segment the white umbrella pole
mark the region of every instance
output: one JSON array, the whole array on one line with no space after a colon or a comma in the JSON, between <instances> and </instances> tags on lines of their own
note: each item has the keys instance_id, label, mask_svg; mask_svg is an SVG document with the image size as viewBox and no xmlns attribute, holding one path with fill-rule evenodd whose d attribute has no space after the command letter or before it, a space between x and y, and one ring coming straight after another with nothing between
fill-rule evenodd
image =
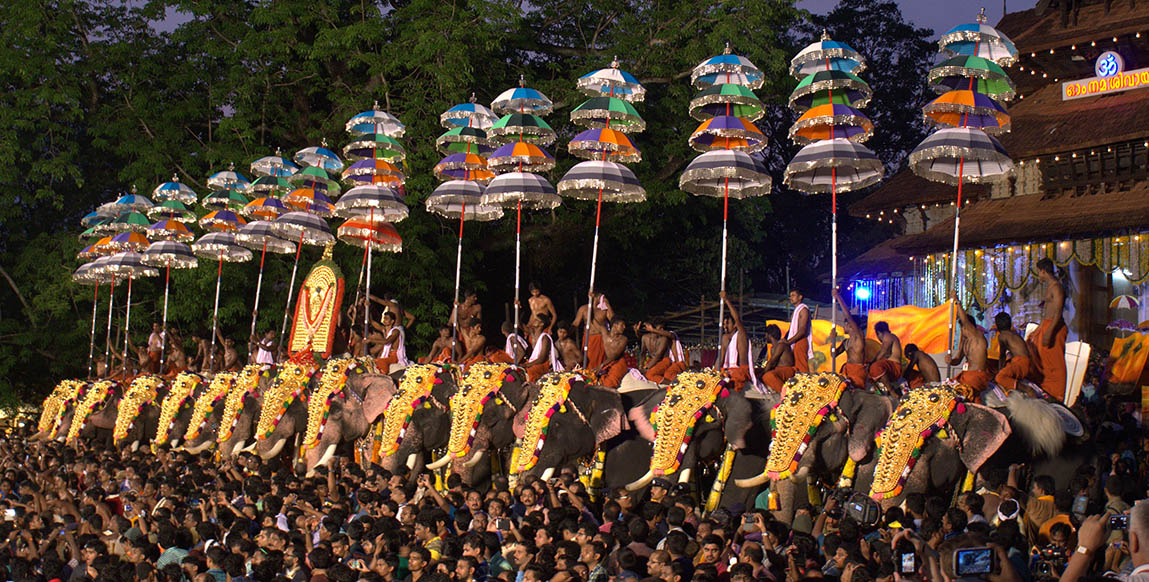
<instances>
[{"instance_id":1,"label":"white umbrella pole","mask_svg":"<svg viewBox=\"0 0 1149 582\"><path fill-rule=\"evenodd\" d=\"M217 282L214 301L212 325L212 333L209 356L209 372L214 371L214 365L215 347L218 330L218 312L222 272L223 250L220 250L217 272Z\"/></svg>"},{"instance_id":2,"label":"white umbrella pole","mask_svg":"<svg viewBox=\"0 0 1149 582\"><path fill-rule=\"evenodd\" d=\"M464 200L460 217L459 234L457 245L457 250L454 295L452 326L452 362L458 362L458 356L456 353L458 328L459 313L458 312L461 277L461 260L463 244L463 227L465 216L465 202Z\"/></svg>"},{"instance_id":3,"label":"white umbrella pole","mask_svg":"<svg viewBox=\"0 0 1149 582\"><path fill-rule=\"evenodd\" d=\"M88 373L86 377L91 378L94 364L94 353L98 298L99 282L95 286L93 302L92 319L90 337Z\"/></svg>"},{"instance_id":4,"label":"white umbrella pole","mask_svg":"<svg viewBox=\"0 0 1149 582\"><path fill-rule=\"evenodd\" d=\"M291 276L289 286L289 292L277 345L277 353L283 343L283 339L285 334L292 304L294 287L303 239L304 232L301 230ZM278 353L272 357L278 358Z\"/></svg>"},{"instance_id":5,"label":"white umbrella pole","mask_svg":"<svg viewBox=\"0 0 1149 582\"><path fill-rule=\"evenodd\" d=\"M166 326L168 310L168 305L170 282L170 273L171 267L169 258L166 265L164 299L162 315L161 352L159 367L159 372L162 376L164 372L164 367L166 360Z\"/></svg>"},{"instance_id":6,"label":"white umbrella pole","mask_svg":"<svg viewBox=\"0 0 1149 582\"><path fill-rule=\"evenodd\" d=\"M724 195L723 197L724 207L721 254L720 277L720 292L725 292L725 285L727 265L728 231L728 186L729 178L724 178ZM723 330L725 301L720 296L719 303L719 345L718 356L715 362L715 370L721 370L724 364L724 359L729 356L723 352L730 347L722 345L723 340L722 335Z\"/></svg>"},{"instance_id":7,"label":"white umbrella pole","mask_svg":"<svg viewBox=\"0 0 1149 582\"><path fill-rule=\"evenodd\" d=\"M133 276L129 276L129 281L127 294L124 330L124 344L122 370L122 379L126 381L128 377L127 371L128 369L128 351L130 343L130 326L131 300Z\"/></svg>"},{"instance_id":8,"label":"white umbrella pole","mask_svg":"<svg viewBox=\"0 0 1149 582\"><path fill-rule=\"evenodd\" d=\"M520 324L520 306L519 302L520 292L521 249L521 217L522 203L521 199L517 204L516 235L515 242L516 258L515 269L514 292L514 325L515 333L518 333Z\"/></svg>"},{"instance_id":9,"label":"white umbrella pole","mask_svg":"<svg viewBox=\"0 0 1149 582\"><path fill-rule=\"evenodd\" d=\"M832 189L831 258L831 287L832 291L837 291L837 286L838 256L837 252L838 240L837 234L838 226L837 222L836 185L836 168L832 168ZM837 327L837 301L831 297L831 315L832 331L836 333ZM833 342L831 341L830 349L831 357L831 372L837 372L836 357Z\"/></svg>"},{"instance_id":10,"label":"white umbrella pole","mask_svg":"<svg viewBox=\"0 0 1149 582\"><path fill-rule=\"evenodd\" d=\"M109 375L111 370L112 370L110 358L111 340L111 332L114 309L114 297L115 281L113 279L109 296L109 300L105 356L105 373Z\"/></svg>"},{"instance_id":11,"label":"white umbrella pole","mask_svg":"<svg viewBox=\"0 0 1149 582\"><path fill-rule=\"evenodd\" d=\"M951 297L958 290L957 272L958 252L960 232L960 214L962 203L962 188L964 169L964 156L959 159L959 165L957 199L954 222L954 237L950 265L949 289ZM948 328L948 342L947 349L952 349L953 345L956 310L956 304L949 309Z\"/></svg>"},{"instance_id":12,"label":"white umbrella pole","mask_svg":"<svg viewBox=\"0 0 1149 582\"><path fill-rule=\"evenodd\" d=\"M365 250L366 254L366 277L365 290L364 313L364 331L362 339L364 354L365 358L368 354L367 336L369 332L370 312L371 294L370 296L371 278L372 257L373 251L372 246L374 242L374 231L375 227L374 218L374 208L371 207L369 217L369 222L371 226Z\"/></svg>"},{"instance_id":13,"label":"white umbrella pole","mask_svg":"<svg viewBox=\"0 0 1149 582\"><path fill-rule=\"evenodd\" d=\"M256 291L252 317L251 329L249 337L255 336L257 328L257 320L261 294L262 281L267 247L266 239L262 246L260 267L257 279L257 287Z\"/></svg>"}]
</instances>

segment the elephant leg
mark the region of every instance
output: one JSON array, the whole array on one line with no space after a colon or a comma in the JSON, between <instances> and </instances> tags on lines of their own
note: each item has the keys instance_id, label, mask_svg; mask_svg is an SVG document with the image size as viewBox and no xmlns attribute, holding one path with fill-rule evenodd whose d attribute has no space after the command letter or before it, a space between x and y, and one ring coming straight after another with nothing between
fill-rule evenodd
<instances>
[{"instance_id":1,"label":"elephant leg","mask_svg":"<svg viewBox=\"0 0 1149 582\"><path fill-rule=\"evenodd\" d=\"M776 519L785 523L792 523L796 508L796 496L800 488L804 493L805 487L805 481L798 483L796 479L782 479L773 481L770 487L776 500L778 509L771 512Z\"/></svg>"}]
</instances>

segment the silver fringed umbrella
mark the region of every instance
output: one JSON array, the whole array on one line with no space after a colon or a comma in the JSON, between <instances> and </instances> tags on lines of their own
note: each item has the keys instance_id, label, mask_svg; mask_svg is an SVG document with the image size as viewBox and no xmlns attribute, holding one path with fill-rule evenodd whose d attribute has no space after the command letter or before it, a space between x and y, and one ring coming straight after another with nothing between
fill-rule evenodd
<instances>
[{"instance_id":1,"label":"silver fringed umbrella","mask_svg":"<svg viewBox=\"0 0 1149 582\"><path fill-rule=\"evenodd\" d=\"M217 277L212 323L212 337L210 346L209 367L209 372L214 371L215 346L218 333L218 313L222 274L222 262L245 262L252 259L252 253L236 243L235 234L230 232L214 232L205 235L191 245L194 254L201 258L218 260Z\"/></svg>"},{"instance_id":2,"label":"silver fringed umbrella","mask_svg":"<svg viewBox=\"0 0 1149 582\"><path fill-rule=\"evenodd\" d=\"M288 254L296 251L296 244L278 237L274 232L272 222L268 220L251 221L237 232L235 237L238 244L253 251L260 250L260 263L253 309L250 336L255 336L262 288L262 281L267 251L279 254Z\"/></svg>"},{"instance_id":3,"label":"silver fringed umbrella","mask_svg":"<svg viewBox=\"0 0 1149 582\"><path fill-rule=\"evenodd\" d=\"M641 202L645 200L645 191L632 171L628 168L618 163L606 161L583 161L571 168L556 185L559 195L581 200L595 200L601 191L602 202Z\"/></svg>"},{"instance_id":4,"label":"silver fringed umbrella","mask_svg":"<svg viewBox=\"0 0 1149 582\"><path fill-rule=\"evenodd\" d=\"M342 218L368 218L374 221L394 223L404 220L409 214L408 207L402 202L397 191L391 187L374 184L369 184L351 188L335 205L335 215Z\"/></svg>"},{"instance_id":5,"label":"silver fringed umbrella","mask_svg":"<svg viewBox=\"0 0 1149 582\"><path fill-rule=\"evenodd\" d=\"M91 378L93 374L95 337L98 306L99 288L102 283L111 283L113 292L115 279L113 275L101 275L95 268L96 260L82 265L72 275L73 282L83 285L93 285L94 291L90 338L88 372L87 377ZM111 306L111 295L109 301L109 311ZM110 333L110 316L109 318L109 335Z\"/></svg>"},{"instance_id":6,"label":"silver fringed umbrella","mask_svg":"<svg viewBox=\"0 0 1149 582\"><path fill-rule=\"evenodd\" d=\"M159 372L163 374L166 357L166 324L167 320L170 284L170 273L172 268L181 269L195 268L198 264L198 260L188 245L174 240L154 242L142 254L142 263L154 267L163 267L165 271L165 284L162 317L161 354Z\"/></svg>"}]
</instances>

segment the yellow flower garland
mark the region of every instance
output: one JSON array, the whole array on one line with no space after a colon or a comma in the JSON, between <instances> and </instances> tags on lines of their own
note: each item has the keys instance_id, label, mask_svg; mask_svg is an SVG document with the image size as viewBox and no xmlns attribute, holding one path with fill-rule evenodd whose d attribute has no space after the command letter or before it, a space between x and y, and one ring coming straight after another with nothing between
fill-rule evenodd
<instances>
[{"instance_id":1,"label":"yellow flower garland","mask_svg":"<svg viewBox=\"0 0 1149 582\"><path fill-rule=\"evenodd\" d=\"M43 402L41 415L38 424L38 432L49 432L48 439L54 439L58 432L63 416L68 404L77 398L85 384L78 380L63 380L56 386L52 392Z\"/></svg>"},{"instance_id":2,"label":"yellow flower garland","mask_svg":"<svg viewBox=\"0 0 1149 582\"><path fill-rule=\"evenodd\" d=\"M302 442L304 450L310 449L318 445L330 408L330 399L342 391L346 383L348 373L358 365L357 361L352 358L338 358L329 360L322 369L320 379L314 393L309 396L307 424L304 437Z\"/></svg>"},{"instance_id":3,"label":"yellow flower garland","mask_svg":"<svg viewBox=\"0 0 1149 582\"><path fill-rule=\"evenodd\" d=\"M225 397L225 404L221 416L216 442L222 443L230 439L244 406L244 401L247 395L257 390L263 367L261 364L249 364L243 368L234 384Z\"/></svg>"},{"instance_id":4,"label":"yellow flower garland","mask_svg":"<svg viewBox=\"0 0 1149 582\"><path fill-rule=\"evenodd\" d=\"M384 424L382 433L381 456L390 456L398 450L416 407L427 399L432 398L431 392L436 382L440 367L436 365L426 364L417 364L406 368L395 394L390 400L384 412Z\"/></svg>"},{"instance_id":5,"label":"yellow flower garland","mask_svg":"<svg viewBox=\"0 0 1149 582\"><path fill-rule=\"evenodd\" d=\"M687 446L692 438L694 429L698 421L713 405L718 396L725 390L724 376L713 370L703 370L695 372L689 371L679 374L668 388L665 397L652 413L651 423L656 432L651 459L651 470L668 474L677 471Z\"/></svg>"},{"instance_id":6,"label":"yellow flower garland","mask_svg":"<svg viewBox=\"0 0 1149 582\"><path fill-rule=\"evenodd\" d=\"M87 420L97 407L106 400L116 383L110 380L104 380L96 383L91 386L77 405L66 439L66 443L71 444L79 434Z\"/></svg>"},{"instance_id":7,"label":"yellow flower garland","mask_svg":"<svg viewBox=\"0 0 1149 582\"><path fill-rule=\"evenodd\" d=\"M273 433L283 415L291 404L305 389L310 378L313 368L297 363L284 363L279 369L272 383L265 392L259 419L255 431L257 440L265 440Z\"/></svg>"},{"instance_id":8,"label":"yellow flower garland","mask_svg":"<svg viewBox=\"0 0 1149 582\"><path fill-rule=\"evenodd\" d=\"M153 446L163 445L168 442L174 419L180 410L191 397L195 389L204 382L204 378L195 373L186 371L180 373L172 383L169 391L162 401L159 420L156 433L153 439Z\"/></svg>"},{"instance_id":9,"label":"yellow flower garland","mask_svg":"<svg viewBox=\"0 0 1149 582\"><path fill-rule=\"evenodd\" d=\"M183 436L184 442L197 438L207 423L207 419L212 409L218 400L229 394L236 382L238 375L233 372L220 372L215 375L205 390L200 393L194 403L190 420Z\"/></svg>"},{"instance_id":10,"label":"yellow flower garland","mask_svg":"<svg viewBox=\"0 0 1149 582\"><path fill-rule=\"evenodd\" d=\"M470 451L482 413L483 407L489 398L497 394L506 378L508 372L513 366L507 364L485 363L472 364L456 392L450 397L450 408L452 420L447 452L457 458L465 457Z\"/></svg>"},{"instance_id":11,"label":"yellow flower garland","mask_svg":"<svg viewBox=\"0 0 1149 582\"><path fill-rule=\"evenodd\" d=\"M146 375L138 377L131 383L120 401L113 433L113 442L118 443L126 438L128 432L132 427L145 405L152 403L157 396L159 387L163 385L163 379L155 375Z\"/></svg>"}]
</instances>

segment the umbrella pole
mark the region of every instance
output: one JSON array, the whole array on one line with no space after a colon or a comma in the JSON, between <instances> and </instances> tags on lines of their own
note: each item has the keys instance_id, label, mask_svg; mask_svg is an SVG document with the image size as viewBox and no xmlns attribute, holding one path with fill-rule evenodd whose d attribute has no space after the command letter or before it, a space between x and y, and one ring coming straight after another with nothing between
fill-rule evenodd
<instances>
[{"instance_id":1,"label":"umbrella pole","mask_svg":"<svg viewBox=\"0 0 1149 582\"><path fill-rule=\"evenodd\" d=\"M953 248L951 256L949 292L951 296L957 292L958 284L956 277L957 275L957 262L960 231L960 214L962 203L962 189L964 169L964 156L959 159L959 165L957 199L955 214ZM956 304L951 306L949 310L948 327L948 349L952 349L954 337L954 328L956 313Z\"/></svg>"},{"instance_id":2,"label":"umbrella pole","mask_svg":"<svg viewBox=\"0 0 1149 582\"><path fill-rule=\"evenodd\" d=\"M296 277L298 264L303 241L304 234L303 230L301 230L291 276L289 286L289 293L277 345L277 353L274 358L278 358L278 353L282 347L284 335L285 335L293 298L294 284Z\"/></svg>"},{"instance_id":3,"label":"umbrella pole","mask_svg":"<svg viewBox=\"0 0 1149 582\"><path fill-rule=\"evenodd\" d=\"M165 280L164 301L162 315L161 352L159 367L159 372L162 376L164 372L164 367L166 359L166 328L168 305L170 282L170 272L171 268L170 259L166 262L165 275Z\"/></svg>"},{"instance_id":4,"label":"umbrella pole","mask_svg":"<svg viewBox=\"0 0 1149 582\"><path fill-rule=\"evenodd\" d=\"M831 245L831 285L832 291L837 291L837 273L838 267L837 260L838 256L837 252L838 240L837 233L838 229L837 216L836 168L832 168L832 194L831 198L832 202ZM837 329L837 302L831 298L831 316L832 332L836 333ZM830 346L831 360L831 372L837 371L836 360L836 355L833 343L832 341Z\"/></svg>"},{"instance_id":5,"label":"umbrella pole","mask_svg":"<svg viewBox=\"0 0 1149 582\"><path fill-rule=\"evenodd\" d=\"M514 292L514 325L515 333L518 333L520 324L520 306L519 302L520 292L521 249L521 217L522 203L520 199L517 203L516 234L515 242L516 258L515 269Z\"/></svg>"},{"instance_id":6,"label":"umbrella pole","mask_svg":"<svg viewBox=\"0 0 1149 582\"><path fill-rule=\"evenodd\" d=\"M132 284L134 277L129 276L129 280L125 310L126 309L124 329L124 344L122 370L122 378L125 382L128 377L128 351L130 343L130 322L131 304Z\"/></svg>"},{"instance_id":7,"label":"umbrella pole","mask_svg":"<svg viewBox=\"0 0 1149 582\"><path fill-rule=\"evenodd\" d=\"M454 295L454 305L452 321L452 362L458 362L458 356L456 352L458 342L454 341L458 334L459 304L459 297L461 277L461 260L463 244L463 229L465 216L466 204L465 199L462 203L462 208L460 216L456 264Z\"/></svg>"},{"instance_id":8,"label":"umbrella pole","mask_svg":"<svg viewBox=\"0 0 1149 582\"><path fill-rule=\"evenodd\" d=\"M251 338L255 337L255 323L259 316L259 297L263 291L263 262L267 257L267 239L263 240L263 248L259 253L259 275L255 280L255 305L251 309L251 333L248 337L247 343L248 351L248 357L251 357L251 352L255 352L255 345L251 343Z\"/></svg>"},{"instance_id":9,"label":"umbrella pole","mask_svg":"<svg viewBox=\"0 0 1149 582\"><path fill-rule=\"evenodd\" d=\"M363 256L361 260L361 268L355 291L355 296L353 304L355 310L359 309L359 300L362 292L368 258L368 249L370 241L364 248ZM365 346L367 331L367 322L369 319L369 314L364 314L364 324L363 341ZM369 298L365 298L364 309L369 311ZM356 321L351 322L352 328L358 324L358 315L355 316ZM357 315L358 311L354 311Z\"/></svg>"},{"instance_id":10,"label":"umbrella pole","mask_svg":"<svg viewBox=\"0 0 1149 582\"><path fill-rule=\"evenodd\" d=\"M367 354L367 337L369 330L370 314L370 294L371 278L372 256L372 246L374 242L375 223L374 222L374 206L369 210L369 221L371 228L369 232L365 250L366 258L366 274L365 293L364 316L364 332L363 336L364 358Z\"/></svg>"},{"instance_id":11,"label":"umbrella pole","mask_svg":"<svg viewBox=\"0 0 1149 582\"><path fill-rule=\"evenodd\" d=\"M592 247L592 258L588 294L588 300L586 316L587 320L584 343L583 364L584 368L588 365L589 351L589 338L591 327L593 320L593 310L594 294L597 265L597 252L599 243L602 200L602 188L600 187L598 191L596 211L596 219L594 235Z\"/></svg>"},{"instance_id":12,"label":"umbrella pole","mask_svg":"<svg viewBox=\"0 0 1149 582\"><path fill-rule=\"evenodd\" d=\"M110 358L111 340L111 332L114 309L114 298L115 282L113 278L109 295L108 319L105 352L105 374L111 375L108 373L112 370Z\"/></svg>"},{"instance_id":13,"label":"umbrella pole","mask_svg":"<svg viewBox=\"0 0 1149 582\"><path fill-rule=\"evenodd\" d=\"M94 363L94 354L95 338L98 298L99 283L97 282L95 286L93 302L92 319L90 337L88 372L87 377L91 379Z\"/></svg>"},{"instance_id":14,"label":"umbrella pole","mask_svg":"<svg viewBox=\"0 0 1149 582\"><path fill-rule=\"evenodd\" d=\"M223 250L220 250L217 272L217 281L213 311L212 328L212 335L209 356L209 373L214 371L214 366L215 346L218 333L218 312L222 272Z\"/></svg>"},{"instance_id":15,"label":"umbrella pole","mask_svg":"<svg viewBox=\"0 0 1149 582\"><path fill-rule=\"evenodd\" d=\"M727 267L728 229L728 187L729 177L724 178L724 191L723 202L724 206L723 221L721 254L720 277L720 292L724 294ZM715 362L715 369L720 371L725 362L723 360L729 356L723 352L729 347L722 345L722 327L724 323L724 315L725 301L720 298L719 303L719 357Z\"/></svg>"}]
</instances>

